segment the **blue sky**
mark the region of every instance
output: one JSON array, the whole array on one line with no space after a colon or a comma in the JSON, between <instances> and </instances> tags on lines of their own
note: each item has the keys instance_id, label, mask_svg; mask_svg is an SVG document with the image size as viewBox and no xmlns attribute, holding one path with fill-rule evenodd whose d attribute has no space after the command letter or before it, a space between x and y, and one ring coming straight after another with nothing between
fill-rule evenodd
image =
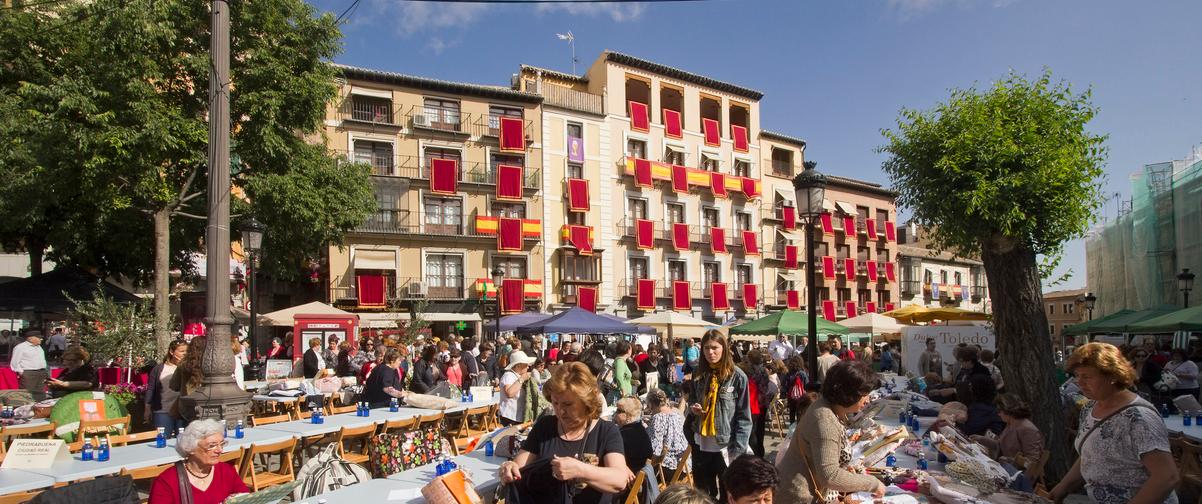
<instances>
[{"instance_id":1,"label":"blue sky","mask_svg":"<svg viewBox=\"0 0 1202 504\"><path fill-rule=\"evenodd\" d=\"M503 85L522 63L571 71L569 48L555 33L574 32L580 72L607 48L763 91L761 126L807 139L807 156L825 172L888 184L874 149L883 142L879 130L893 126L900 107L927 108L947 97L949 88L989 84L1011 69L1034 76L1045 66L1080 89L1091 85L1100 114L1090 126L1093 131L1110 135L1106 193L1130 194L1128 175L1145 164L1186 157L1192 146L1202 143L1202 33L1197 24L1202 17L1201 1L970 0L790 1L722 0L699 2L510 5L361 0L344 27L344 52L336 62L444 79ZM1078 241L1069 243L1061 270L1073 269L1073 277L1057 289L1085 286L1084 245ZM321 10L341 14L354 0L309 0ZM1098 216L1114 219L1116 205L1111 201Z\"/></svg>"}]
</instances>

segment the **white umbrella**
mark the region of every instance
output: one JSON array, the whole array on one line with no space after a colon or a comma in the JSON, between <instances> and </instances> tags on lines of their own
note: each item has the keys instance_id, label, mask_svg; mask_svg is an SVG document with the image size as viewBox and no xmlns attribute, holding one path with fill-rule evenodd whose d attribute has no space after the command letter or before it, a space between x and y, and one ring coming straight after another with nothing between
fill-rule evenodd
<instances>
[{"instance_id":1,"label":"white umbrella","mask_svg":"<svg viewBox=\"0 0 1202 504\"><path fill-rule=\"evenodd\" d=\"M853 333L867 333L875 335L887 333L897 333L901 331L902 325L894 318L875 313L866 313L861 315L840 321L839 324L845 326Z\"/></svg>"},{"instance_id":2,"label":"white umbrella","mask_svg":"<svg viewBox=\"0 0 1202 504\"><path fill-rule=\"evenodd\" d=\"M290 327L294 325L294 315L323 315L346 316L356 316L353 313L347 312L329 305L317 301L313 302L259 315L259 321L260 325L274 326L285 326Z\"/></svg>"},{"instance_id":3,"label":"white umbrella","mask_svg":"<svg viewBox=\"0 0 1202 504\"><path fill-rule=\"evenodd\" d=\"M664 311L627 321L627 323L640 326L652 327L665 333L670 343L679 331L682 337L699 338L706 330L719 328L718 324L710 322L673 311Z\"/></svg>"}]
</instances>

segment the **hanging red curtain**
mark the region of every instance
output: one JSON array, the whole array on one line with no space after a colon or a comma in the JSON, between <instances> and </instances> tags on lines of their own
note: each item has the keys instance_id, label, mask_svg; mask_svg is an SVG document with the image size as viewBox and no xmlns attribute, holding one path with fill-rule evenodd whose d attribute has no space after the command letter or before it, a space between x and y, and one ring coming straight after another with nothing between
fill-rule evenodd
<instances>
[{"instance_id":1,"label":"hanging red curtain","mask_svg":"<svg viewBox=\"0 0 1202 504\"><path fill-rule=\"evenodd\" d=\"M822 232L828 234L834 233L833 232L832 215L828 212L823 212L820 217Z\"/></svg>"},{"instance_id":2,"label":"hanging red curtain","mask_svg":"<svg viewBox=\"0 0 1202 504\"><path fill-rule=\"evenodd\" d=\"M744 152L749 152L749 145L747 128L737 125L731 124L731 134L733 139L735 151Z\"/></svg>"},{"instance_id":3,"label":"hanging red curtain","mask_svg":"<svg viewBox=\"0 0 1202 504\"><path fill-rule=\"evenodd\" d=\"M569 228L569 239L572 246L576 248L579 255L586 256L591 256L593 253L593 249L591 233L591 229L589 226L571 225Z\"/></svg>"},{"instance_id":4,"label":"hanging red curtain","mask_svg":"<svg viewBox=\"0 0 1202 504\"><path fill-rule=\"evenodd\" d=\"M586 212L590 209L589 190L589 181L585 179L567 179L568 186L569 206L568 210L575 212Z\"/></svg>"},{"instance_id":5,"label":"hanging red curtain","mask_svg":"<svg viewBox=\"0 0 1202 504\"><path fill-rule=\"evenodd\" d=\"M690 283L687 281L673 281L673 309L681 311L691 311L692 300Z\"/></svg>"},{"instance_id":6,"label":"hanging red curtain","mask_svg":"<svg viewBox=\"0 0 1202 504\"><path fill-rule=\"evenodd\" d=\"M722 173L712 172L710 175L711 181L711 189L714 196L719 197L727 197L728 195L725 183L725 177Z\"/></svg>"},{"instance_id":7,"label":"hanging red curtain","mask_svg":"<svg viewBox=\"0 0 1202 504\"><path fill-rule=\"evenodd\" d=\"M639 310L654 310L656 306L655 299L655 280L649 279L637 279L636 304Z\"/></svg>"},{"instance_id":8,"label":"hanging red curtain","mask_svg":"<svg viewBox=\"0 0 1202 504\"><path fill-rule=\"evenodd\" d=\"M872 301L868 301L866 302L865 303L865 309L867 313L876 313L876 303Z\"/></svg>"},{"instance_id":9,"label":"hanging red curtain","mask_svg":"<svg viewBox=\"0 0 1202 504\"><path fill-rule=\"evenodd\" d=\"M597 289L594 287L577 287L577 306L581 308L596 313L597 297Z\"/></svg>"},{"instance_id":10,"label":"hanging red curtain","mask_svg":"<svg viewBox=\"0 0 1202 504\"><path fill-rule=\"evenodd\" d=\"M715 227L710 229L710 233L711 249L713 253L727 253L727 250L725 238L725 229Z\"/></svg>"},{"instance_id":11,"label":"hanging red curtain","mask_svg":"<svg viewBox=\"0 0 1202 504\"><path fill-rule=\"evenodd\" d=\"M742 189L746 197L750 198L754 198L759 196L759 192L757 188L757 181L752 178L742 178Z\"/></svg>"},{"instance_id":12,"label":"hanging red curtain","mask_svg":"<svg viewBox=\"0 0 1202 504\"><path fill-rule=\"evenodd\" d=\"M514 314L523 312L524 296L524 288L525 282L521 279L503 279L501 287L501 306L502 314Z\"/></svg>"},{"instance_id":13,"label":"hanging red curtain","mask_svg":"<svg viewBox=\"0 0 1202 504\"><path fill-rule=\"evenodd\" d=\"M689 229L688 224L682 223L673 223L672 227L673 245L676 251L685 251L689 250Z\"/></svg>"},{"instance_id":14,"label":"hanging red curtain","mask_svg":"<svg viewBox=\"0 0 1202 504\"><path fill-rule=\"evenodd\" d=\"M896 306L892 303L885 303L885 310L886 312L893 311L895 307Z\"/></svg>"},{"instance_id":15,"label":"hanging red curtain","mask_svg":"<svg viewBox=\"0 0 1202 504\"><path fill-rule=\"evenodd\" d=\"M360 307L384 307L386 302L385 275L357 275L358 299L358 303Z\"/></svg>"},{"instance_id":16,"label":"hanging red curtain","mask_svg":"<svg viewBox=\"0 0 1202 504\"><path fill-rule=\"evenodd\" d=\"M672 187L674 192L680 194L689 192L688 173L687 167L676 165L671 166Z\"/></svg>"},{"instance_id":17,"label":"hanging red curtain","mask_svg":"<svg viewBox=\"0 0 1202 504\"><path fill-rule=\"evenodd\" d=\"M823 300L822 305L823 317L829 321L834 322L836 319L836 315L835 302L832 300Z\"/></svg>"},{"instance_id":18,"label":"hanging red curtain","mask_svg":"<svg viewBox=\"0 0 1202 504\"><path fill-rule=\"evenodd\" d=\"M844 274L846 279L851 280L855 278L857 273L856 269L856 260L852 258L846 258L844 261Z\"/></svg>"},{"instance_id":19,"label":"hanging red curtain","mask_svg":"<svg viewBox=\"0 0 1202 504\"><path fill-rule=\"evenodd\" d=\"M646 159L639 159L635 158L635 178L636 186L643 188L651 188L653 184L651 162Z\"/></svg>"},{"instance_id":20,"label":"hanging red curtain","mask_svg":"<svg viewBox=\"0 0 1202 504\"><path fill-rule=\"evenodd\" d=\"M796 228L796 207L784 206L782 209L782 220L784 229L788 230L792 230Z\"/></svg>"},{"instance_id":21,"label":"hanging red curtain","mask_svg":"<svg viewBox=\"0 0 1202 504\"><path fill-rule=\"evenodd\" d=\"M522 224L522 220L517 218L499 217L497 240L497 251L519 251L523 249Z\"/></svg>"},{"instance_id":22,"label":"hanging red curtain","mask_svg":"<svg viewBox=\"0 0 1202 504\"><path fill-rule=\"evenodd\" d=\"M786 294L786 305L789 310L800 310L800 292L796 290L789 290Z\"/></svg>"},{"instance_id":23,"label":"hanging red curtain","mask_svg":"<svg viewBox=\"0 0 1202 504\"><path fill-rule=\"evenodd\" d=\"M823 275L825 279L835 279L836 275L834 263L834 258L831 256L825 256L822 258L823 270Z\"/></svg>"},{"instance_id":24,"label":"hanging red curtain","mask_svg":"<svg viewBox=\"0 0 1202 504\"><path fill-rule=\"evenodd\" d=\"M855 234L856 225L855 224L855 217L851 216L843 216L844 226L844 230L845 234L850 235Z\"/></svg>"},{"instance_id":25,"label":"hanging red curtain","mask_svg":"<svg viewBox=\"0 0 1202 504\"><path fill-rule=\"evenodd\" d=\"M710 146L720 146L720 134L718 121L713 119L703 118L703 128L705 145Z\"/></svg>"},{"instance_id":26,"label":"hanging red curtain","mask_svg":"<svg viewBox=\"0 0 1202 504\"><path fill-rule=\"evenodd\" d=\"M858 315L857 305L857 301L847 301L845 304L846 317L849 318L854 317Z\"/></svg>"},{"instance_id":27,"label":"hanging red curtain","mask_svg":"<svg viewBox=\"0 0 1202 504\"><path fill-rule=\"evenodd\" d=\"M896 226L894 222L890 221L885 221L885 233L887 241L896 241Z\"/></svg>"},{"instance_id":28,"label":"hanging red curtain","mask_svg":"<svg viewBox=\"0 0 1202 504\"><path fill-rule=\"evenodd\" d=\"M886 277L889 282L893 282L896 281L896 276L895 267L894 263L890 262L885 262L885 269Z\"/></svg>"},{"instance_id":29,"label":"hanging red curtain","mask_svg":"<svg viewBox=\"0 0 1202 504\"><path fill-rule=\"evenodd\" d=\"M876 225L876 221L872 219L866 219L866 229L868 237L873 240L877 239Z\"/></svg>"},{"instance_id":30,"label":"hanging red curtain","mask_svg":"<svg viewBox=\"0 0 1202 504\"><path fill-rule=\"evenodd\" d=\"M877 262L873 260L869 260L867 263L867 270L868 278L869 282L874 282L878 280L878 269Z\"/></svg>"},{"instance_id":31,"label":"hanging red curtain","mask_svg":"<svg viewBox=\"0 0 1202 504\"><path fill-rule=\"evenodd\" d=\"M504 165L497 165L497 175L496 198L500 200L515 201L519 201L523 199L523 168L520 166Z\"/></svg>"},{"instance_id":32,"label":"hanging red curtain","mask_svg":"<svg viewBox=\"0 0 1202 504\"><path fill-rule=\"evenodd\" d=\"M670 138L681 139L683 135L682 134L681 114L677 111L669 109L663 109L662 112L665 129L665 135Z\"/></svg>"},{"instance_id":33,"label":"hanging red curtain","mask_svg":"<svg viewBox=\"0 0 1202 504\"><path fill-rule=\"evenodd\" d=\"M634 101L629 101L630 116L631 122L631 129L635 131L644 132L649 132L649 117L647 104Z\"/></svg>"},{"instance_id":34,"label":"hanging red curtain","mask_svg":"<svg viewBox=\"0 0 1202 504\"><path fill-rule=\"evenodd\" d=\"M742 239L745 255L759 255L759 250L756 233L754 231L744 230L742 233Z\"/></svg>"},{"instance_id":35,"label":"hanging red curtain","mask_svg":"<svg viewBox=\"0 0 1202 504\"><path fill-rule=\"evenodd\" d=\"M754 284L745 284L741 287L743 288L743 296L745 309L749 311L758 306L758 286Z\"/></svg>"},{"instance_id":36,"label":"hanging red curtain","mask_svg":"<svg viewBox=\"0 0 1202 504\"><path fill-rule=\"evenodd\" d=\"M457 192L457 183L459 178L458 171L458 162L455 160L443 159L430 159L431 193L441 195L455 195Z\"/></svg>"},{"instance_id":37,"label":"hanging red curtain","mask_svg":"<svg viewBox=\"0 0 1202 504\"><path fill-rule=\"evenodd\" d=\"M638 249L647 250L654 248L654 222L646 219L636 219L636 245Z\"/></svg>"},{"instance_id":38,"label":"hanging red curtain","mask_svg":"<svg viewBox=\"0 0 1202 504\"><path fill-rule=\"evenodd\" d=\"M791 269L797 269L799 266L798 256L799 246L795 245L784 245L784 257L786 268Z\"/></svg>"},{"instance_id":39,"label":"hanging red curtain","mask_svg":"<svg viewBox=\"0 0 1202 504\"><path fill-rule=\"evenodd\" d=\"M524 122L522 118L510 117L499 117L500 129L500 150L503 152L525 152L525 143Z\"/></svg>"},{"instance_id":40,"label":"hanging red curtain","mask_svg":"<svg viewBox=\"0 0 1202 504\"><path fill-rule=\"evenodd\" d=\"M712 309L715 311L729 310L730 308L727 286L725 283L713 283L711 286L711 291Z\"/></svg>"}]
</instances>

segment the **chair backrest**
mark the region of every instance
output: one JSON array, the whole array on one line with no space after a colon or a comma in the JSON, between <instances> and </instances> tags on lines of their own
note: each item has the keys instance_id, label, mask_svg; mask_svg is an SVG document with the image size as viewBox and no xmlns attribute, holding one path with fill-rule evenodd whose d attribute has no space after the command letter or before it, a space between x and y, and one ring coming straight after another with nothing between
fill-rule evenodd
<instances>
[{"instance_id":1,"label":"chair backrest","mask_svg":"<svg viewBox=\"0 0 1202 504\"><path fill-rule=\"evenodd\" d=\"M468 418L466 409L456 412L449 412L444 415L442 421L443 428L448 436L452 439L454 439L468 436Z\"/></svg>"},{"instance_id":2,"label":"chair backrest","mask_svg":"<svg viewBox=\"0 0 1202 504\"><path fill-rule=\"evenodd\" d=\"M293 420L289 414L281 414L279 415L260 417L250 417L250 426L259 426L272 424L285 422Z\"/></svg>"},{"instance_id":3,"label":"chair backrest","mask_svg":"<svg viewBox=\"0 0 1202 504\"><path fill-rule=\"evenodd\" d=\"M254 492L261 488L260 477L260 472L255 469L254 461L257 455L271 455L276 454L280 455L279 467L277 471L271 471L264 467L264 476L270 476L277 480L280 475L290 480L294 475L293 456L296 446L297 440L293 438L285 441L261 445L252 444L243 454L239 474Z\"/></svg>"},{"instance_id":4,"label":"chair backrest","mask_svg":"<svg viewBox=\"0 0 1202 504\"><path fill-rule=\"evenodd\" d=\"M683 481L688 475L685 468L688 466L687 462L691 454L691 446L689 446L683 453L679 461L669 484L675 484Z\"/></svg>"},{"instance_id":5,"label":"chair backrest","mask_svg":"<svg viewBox=\"0 0 1202 504\"><path fill-rule=\"evenodd\" d=\"M1044 449L1041 454L1039 460L1028 464L1025 471L1026 474L1032 481L1037 482L1041 481L1044 475L1046 465L1050 457L1050 450Z\"/></svg>"},{"instance_id":6,"label":"chair backrest","mask_svg":"<svg viewBox=\"0 0 1202 504\"><path fill-rule=\"evenodd\" d=\"M328 407L329 414L339 414L352 413L356 411L358 405L338 406L334 406L332 405Z\"/></svg>"},{"instance_id":7,"label":"chair backrest","mask_svg":"<svg viewBox=\"0 0 1202 504\"><path fill-rule=\"evenodd\" d=\"M630 486L628 492L629 492L623 504L640 504L640 496L642 493L642 488L644 484L646 474L644 470L639 470L634 481Z\"/></svg>"},{"instance_id":8,"label":"chair backrest","mask_svg":"<svg viewBox=\"0 0 1202 504\"><path fill-rule=\"evenodd\" d=\"M344 441L359 439L365 440L359 453L361 455L366 455L370 437L374 437L377 427L374 423L366 426L356 427L342 427L338 433L337 442L337 450L340 456L345 456L346 452Z\"/></svg>"},{"instance_id":9,"label":"chair backrest","mask_svg":"<svg viewBox=\"0 0 1202 504\"><path fill-rule=\"evenodd\" d=\"M115 429L119 435L123 435L127 434L131 417L127 415L122 417L98 420L84 420L79 422L79 426L77 432L77 436L100 433L106 433L111 434Z\"/></svg>"},{"instance_id":10,"label":"chair backrest","mask_svg":"<svg viewBox=\"0 0 1202 504\"><path fill-rule=\"evenodd\" d=\"M1182 438L1179 443L1181 450L1180 460L1178 462L1179 473L1184 477L1191 477L1195 479L1202 479L1202 445L1184 438Z\"/></svg>"},{"instance_id":11,"label":"chair backrest","mask_svg":"<svg viewBox=\"0 0 1202 504\"><path fill-rule=\"evenodd\" d=\"M153 440L157 437L157 430L147 431L122 435L110 436L110 446L122 446L133 443L147 442Z\"/></svg>"},{"instance_id":12,"label":"chair backrest","mask_svg":"<svg viewBox=\"0 0 1202 504\"><path fill-rule=\"evenodd\" d=\"M236 469L240 468L244 454L246 450L245 448L241 448L223 453L219 458L220 462L228 463Z\"/></svg>"},{"instance_id":13,"label":"chair backrest","mask_svg":"<svg viewBox=\"0 0 1202 504\"><path fill-rule=\"evenodd\" d=\"M423 415L418 418L417 425L418 428L439 427L445 416L444 412L440 412L429 415Z\"/></svg>"},{"instance_id":14,"label":"chair backrest","mask_svg":"<svg viewBox=\"0 0 1202 504\"><path fill-rule=\"evenodd\" d=\"M28 425L20 425L6 426L0 429L0 438L6 441L10 438L15 437L40 437L53 438L57 426L55 422L48 422L50 423L30 426Z\"/></svg>"},{"instance_id":15,"label":"chair backrest","mask_svg":"<svg viewBox=\"0 0 1202 504\"><path fill-rule=\"evenodd\" d=\"M380 434L388 433L403 430L408 430L417 425L419 417L410 417L410 418L390 420L386 421L380 428Z\"/></svg>"},{"instance_id":16,"label":"chair backrest","mask_svg":"<svg viewBox=\"0 0 1202 504\"><path fill-rule=\"evenodd\" d=\"M129 475L134 481L151 480L157 478L162 472L174 465L174 463L168 463L153 466L134 469L122 468L120 472L121 475Z\"/></svg>"}]
</instances>

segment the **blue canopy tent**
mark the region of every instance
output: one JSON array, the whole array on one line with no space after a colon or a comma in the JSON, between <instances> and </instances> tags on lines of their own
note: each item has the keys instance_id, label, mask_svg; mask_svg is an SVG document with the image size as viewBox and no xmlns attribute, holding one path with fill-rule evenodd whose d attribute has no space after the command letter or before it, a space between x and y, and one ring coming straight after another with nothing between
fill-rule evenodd
<instances>
[{"instance_id":1,"label":"blue canopy tent","mask_svg":"<svg viewBox=\"0 0 1202 504\"><path fill-rule=\"evenodd\" d=\"M534 312L524 312L522 313L505 316L500 319L500 332L507 332L513 331L517 328L526 325L550 318L550 314ZM492 324L488 324L487 330L493 329Z\"/></svg>"},{"instance_id":2,"label":"blue canopy tent","mask_svg":"<svg viewBox=\"0 0 1202 504\"><path fill-rule=\"evenodd\" d=\"M578 307L573 308L540 321L516 328L514 332L519 335L527 335L553 333L603 334L627 334L640 332L637 327L629 324L608 318Z\"/></svg>"},{"instance_id":3,"label":"blue canopy tent","mask_svg":"<svg viewBox=\"0 0 1202 504\"><path fill-rule=\"evenodd\" d=\"M629 325L633 329L629 332L640 334L656 334L657 332L655 328L644 326L639 326L630 324L629 319L624 318L616 315L601 313L600 316Z\"/></svg>"}]
</instances>

